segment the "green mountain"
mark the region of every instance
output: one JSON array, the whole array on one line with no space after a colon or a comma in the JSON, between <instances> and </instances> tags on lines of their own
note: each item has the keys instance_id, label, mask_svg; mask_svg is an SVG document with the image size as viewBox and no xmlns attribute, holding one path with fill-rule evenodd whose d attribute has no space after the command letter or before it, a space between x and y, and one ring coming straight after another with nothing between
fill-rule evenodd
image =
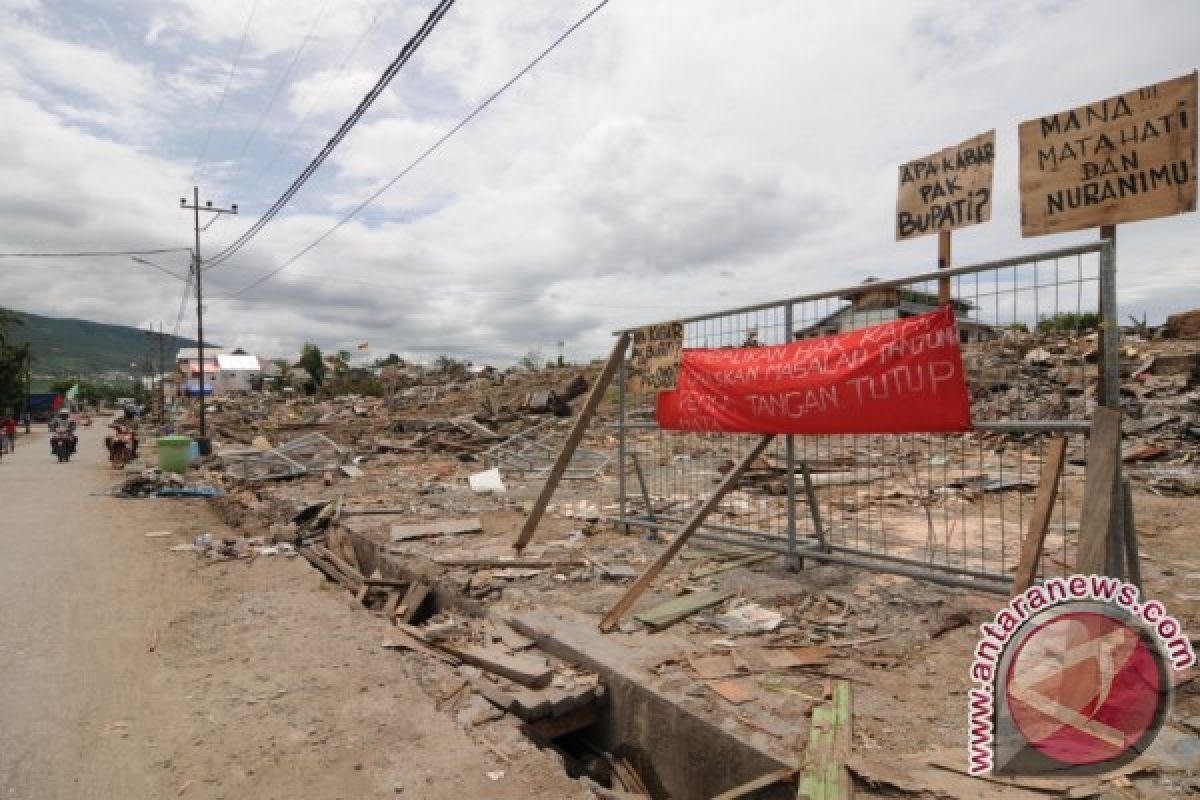
<instances>
[{"instance_id":1,"label":"green mountain","mask_svg":"<svg viewBox=\"0 0 1200 800\"><path fill-rule=\"evenodd\" d=\"M10 312L21 322L9 331L9 342L12 346L31 342L33 357L32 372L37 375L93 377L111 371L127 373L144 371L151 355L157 360L158 341L144 330L127 326L107 324L84 320L48 317L14 310ZM181 347L194 347L197 343L191 339L166 335L163 340L163 354L166 365L173 365L176 352ZM131 369L131 364L137 364L137 369Z\"/></svg>"}]
</instances>

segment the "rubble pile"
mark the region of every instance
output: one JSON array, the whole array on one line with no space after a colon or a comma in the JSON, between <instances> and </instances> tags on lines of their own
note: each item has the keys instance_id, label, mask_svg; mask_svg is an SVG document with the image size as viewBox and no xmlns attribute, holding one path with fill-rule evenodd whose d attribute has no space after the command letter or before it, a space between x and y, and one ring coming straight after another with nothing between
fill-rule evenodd
<instances>
[{"instance_id":1,"label":"rubble pile","mask_svg":"<svg viewBox=\"0 0 1200 800\"><path fill-rule=\"evenodd\" d=\"M531 544L518 555L512 546L571 421L563 416L596 375L551 369L540 373L428 376L383 398L235 398L212 404L215 453L198 467L204 481L227 491L214 503L228 521L268 547L291 547L365 609L389 622L384 646L419 653L441 665L436 690L448 712L470 730L513 718L549 740L594 723L606 702L604 682L592 671L542 652L515 622L521 615L545 608L580 615L591 628L662 550L669 533L616 529L615 397L603 404ZM789 764L804 749L808 721L829 697L830 681L852 686L855 706L872 711L856 721L855 740L862 751L905 746L906 729L961 716L961 698L939 691L946 669L966 675L972 632L996 604L964 593L842 567L809 568L798 581L783 556L735 545L690 542L609 638L613 648L631 650L652 690ZM922 557L1020 520L1021 504L998 498L1035 489L1046 435L981 432L947 442L948 436L820 437L796 446L825 509L827 534L847 540L874 526L886 531L893 553ZM1196 340L1128 336L1120 350L1125 467L1141 488L1167 494L1196 494L1200 441L1200 348ZM1096 335L1006 333L998 340L963 346L976 420L1087 419L1097 400ZM634 509L668 522L686 516L734 465L736 443L722 437L628 429L627 450L640 459L625 477ZM750 466L710 519L731 526L781 532L786 522L787 470L777 456L763 455ZM1066 569L1077 526L1056 518L1050 526L1043 565ZM1081 485L1086 461L1083 437L1072 436L1065 474ZM1002 552L982 554L1015 565L1020 534L995 538ZM927 744L958 745L961 730L933 728L922 734ZM930 642L951 641L947 654L933 655ZM898 693L923 709L914 719ZM606 775L601 785L637 785Z\"/></svg>"},{"instance_id":2,"label":"rubble pile","mask_svg":"<svg viewBox=\"0 0 1200 800\"><path fill-rule=\"evenodd\" d=\"M1120 389L1124 439L1123 458L1129 474L1154 492L1195 494L1200 488L1200 344L1196 340L1153 338L1125 334L1120 352ZM973 417L979 421L1026 419L1085 419L1097 402L1097 335L1052 334L1035 336L1026 332L1006 331L999 341L964 346L964 363L972 391ZM1183 320L1194 318L1182 314L1176 328L1186 332Z\"/></svg>"}]
</instances>

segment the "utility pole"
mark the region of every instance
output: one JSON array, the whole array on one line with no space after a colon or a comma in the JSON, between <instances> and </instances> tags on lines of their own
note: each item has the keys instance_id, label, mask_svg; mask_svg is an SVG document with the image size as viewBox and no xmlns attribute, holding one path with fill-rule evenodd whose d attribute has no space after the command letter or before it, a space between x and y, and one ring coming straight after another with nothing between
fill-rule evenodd
<instances>
[{"instance_id":1,"label":"utility pole","mask_svg":"<svg viewBox=\"0 0 1200 800\"><path fill-rule=\"evenodd\" d=\"M165 379L164 346L165 335L163 331L163 324L161 319L159 323L158 340L158 378L159 408L158 421L160 432L165 424Z\"/></svg>"},{"instance_id":2,"label":"utility pole","mask_svg":"<svg viewBox=\"0 0 1200 800\"><path fill-rule=\"evenodd\" d=\"M164 334L162 330L162 323L160 320L157 332L152 325L147 334L151 342L150 349L147 358L148 368L147 372L152 374L150 385L147 389L148 396L157 400L158 410L156 416L160 429L165 421L165 393L164 370Z\"/></svg>"},{"instance_id":3,"label":"utility pole","mask_svg":"<svg viewBox=\"0 0 1200 800\"><path fill-rule=\"evenodd\" d=\"M181 208L194 210L195 247L193 253L193 267L197 299L197 338L199 369L199 396L200 400L199 423L199 435L202 440L206 437L205 365L204 358L202 275L202 262L200 246L200 212L204 211L218 216L225 213L238 214L238 205L233 203L229 209L214 207L211 200L206 202L203 208L200 204L198 186L193 186L193 204L189 206L183 197L180 201Z\"/></svg>"}]
</instances>

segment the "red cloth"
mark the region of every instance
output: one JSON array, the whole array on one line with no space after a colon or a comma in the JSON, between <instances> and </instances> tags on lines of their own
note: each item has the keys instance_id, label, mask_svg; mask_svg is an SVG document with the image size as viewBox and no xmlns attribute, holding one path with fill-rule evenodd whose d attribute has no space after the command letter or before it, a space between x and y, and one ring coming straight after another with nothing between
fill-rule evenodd
<instances>
[{"instance_id":1,"label":"red cloth","mask_svg":"<svg viewBox=\"0 0 1200 800\"><path fill-rule=\"evenodd\" d=\"M954 310L949 305L939 310L838 335L799 341L784 345L751 348L689 349L683 352L676 390L658 394L657 421L663 429L741 433L807 434L945 432L969 431L972 427Z\"/></svg>"}]
</instances>

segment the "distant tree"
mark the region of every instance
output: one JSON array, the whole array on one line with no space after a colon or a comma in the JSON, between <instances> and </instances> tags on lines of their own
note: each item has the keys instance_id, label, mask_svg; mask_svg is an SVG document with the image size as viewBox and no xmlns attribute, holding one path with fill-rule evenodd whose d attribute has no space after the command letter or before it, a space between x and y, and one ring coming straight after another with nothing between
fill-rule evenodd
<instances>
[{"instance_id":1,"label":"distant tree","mask_svg":"<svg viewBox=\"0 0 1200 800\"><path fill-rule=\"evenodd\" d=\"M457 372L465 370L467 363L445 354L441 354L433 362L433 369L440 372Z\"/></svg>"},{"instance_id":2,"label":"distant tree","mask_svg":"<svg viewBox=\"0 0 1200 800\"><path fill-rule=\"evenodd\" d=\"M323 384L326 368L321 351L318 346L307 341L303 346L296 365L306 370L318 387Z\"/></svg>"},{"instance_id":3,"label":"distant tree","mask_svg":"<svg viewBox=\"0 0 1200 800\"><path fill-rule=\"evenodd\" d=\"M1095 330L1099 324L1099 316L1093 312L1071 313L1070 311L1042 317L1037 324L1038 333L1063 332L1085 332Z\"/></svg>"},{"instance_id":4,"label":"distant tree","mask_svg":"<svg viewBox=\"0 0 1200 800\"><path fill-rule=\"evenodd\" d=\"M518 360L517 364L522 368L529 371L536 371L541 368L544 362L543 356L541 352L537 350L530 350Z\"/></svg>"},{"instance_id":5,"label":"distant tree","mask_svg":"<svg viewBox=\"0 0 1200 800\"><path fill-rule=\"evenodd\" d=\"M13 328L24 323L16 315L6 309L0 308L0 348L8 347L8 335Z\"/></svg>"},{"instance_id":6,"label":"distant tree","mask_svg":"<svg viewBox=\"0 0 1200 800\"><path fill-rule=\"evenodd\" d=\"M0 414L7 409L15 410L22 407L26 388L25 381L31 355L30 345L10 346L8 342L12 329L21 324L21 320L9 311L0 308Z\"/></svg>"},{"instance_id":7,"label":"distant tree","mask_svg":"<svg viewBox=\"0 0 1200 800\"><path fill-rule=\"evenodd\" d=\"M279 370L279 384L280 388L286 387L291 385L291 381L293 368L291 364L285 359L277 359L273 362Z\"/></svg>"},{"instance_id":8,"label":"distant tree","mask_svg":"<svg viewBox=\"0 0 1200 800\"><path fill-rule=\"evenodd\" d=\"M396 353L390 353L384 358L376 359L374 363L374 367L404 366L404 361Z\"/></svg>"},{"instance_id":9,"label":"distant tree","mask_svg":"<svg viewBox=\"0 0 1200 800\"><path fill-rule=\"evenodd\" d=\"M343 365L349 365L352 359L352 353L348 350L339 350L336 355L338 360L342 362Z\"/></svg>"}]
</instances>

